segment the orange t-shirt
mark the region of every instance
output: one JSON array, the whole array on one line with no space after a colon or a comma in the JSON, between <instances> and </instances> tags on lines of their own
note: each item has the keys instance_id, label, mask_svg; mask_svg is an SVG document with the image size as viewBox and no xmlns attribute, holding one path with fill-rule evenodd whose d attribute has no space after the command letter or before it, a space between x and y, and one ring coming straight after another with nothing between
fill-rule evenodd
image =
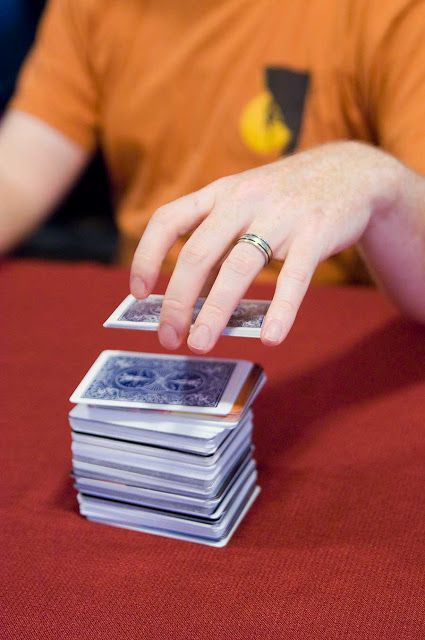
<instances>
[{"instance_id":1,"label":"orange t-shirt","mask_svg":"<svg viewBox=\"0 0 425 640\"><path fill-rule=\"evenodd\" d=\"M357 139L381 146L420 172L425 170L425 3L407 0L130 0L50 0L33 49L23 69L12 106L35 115L89 150L99 143L109 166L124 254L129 260L149 217L158 206L221 177L269 162L286 153L334 140ZM350 281L362 279L358 258L349 250L319 265L316 277L328 281Z\"/></svg>"}]
</instances>

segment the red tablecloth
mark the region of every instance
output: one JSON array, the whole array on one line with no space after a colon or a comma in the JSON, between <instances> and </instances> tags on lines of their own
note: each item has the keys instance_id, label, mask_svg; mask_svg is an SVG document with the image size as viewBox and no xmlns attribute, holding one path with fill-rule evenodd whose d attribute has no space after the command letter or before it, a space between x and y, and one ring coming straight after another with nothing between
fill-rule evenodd
<instances>
[{"instance_id":1,"label":"red tablecloth","mask_svg":"<svg viewBox=\"0 0 425 640\"><path fill-rule=\"evenodd\" d=\"M127 292L127 272L116 269L23 262L3 263L0 269L1 339L1 469L2 483L1 540L1 638L8 639L198 639L361 640L365 639L402 640L425 638L425 540L424 486L425 468L425 330L401 319L373 289L311 289L292 334L277 350L265 349L257 340L222 338L214 355L242 357L262 362L270 379L255 406L255 441L262 494L226 549L218 549L92 524L79 516L70 472L70 435L67 421L68 397L99 352L106 348L161 351L154 334L102 329L102 322ZM266 297L271 291L263 288L253 292Z\"/></svg>"}]
</instances>

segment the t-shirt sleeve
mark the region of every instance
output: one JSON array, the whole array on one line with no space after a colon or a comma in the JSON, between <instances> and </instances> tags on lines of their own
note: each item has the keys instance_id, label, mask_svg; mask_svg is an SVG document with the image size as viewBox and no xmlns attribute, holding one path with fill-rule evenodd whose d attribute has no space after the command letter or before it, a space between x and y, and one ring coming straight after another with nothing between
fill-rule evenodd
<instances>
[{"instance_id":1,"label":"t-shirt sleeve","mask_svg":"<svg viewBox=\"0 0 425 640\"><path fill-rule=\"evenodd\" d=\"M90 23L87 6L91 4L86 0L50 0L40 23L35 42L21 70L16 89L9 106L28 113L44 121L87 150L91 150L95 146L98 115L97 90L94 74L91 68L89 55L90 37Z\"/></svg>"},{"instance_id":2,"label":"t-shirt sleeve","mask_svg":"<svg viewBox=\"0 0 425 640\"><path fill-rule=\"evenodd\" d=\"M425 174L425 2L416 0L376 0L369 4L358 51L358 68L361 99L366 107L373 133L378 145L400 159L407 165L419 172Z\"/></svg>"}]
</instances>

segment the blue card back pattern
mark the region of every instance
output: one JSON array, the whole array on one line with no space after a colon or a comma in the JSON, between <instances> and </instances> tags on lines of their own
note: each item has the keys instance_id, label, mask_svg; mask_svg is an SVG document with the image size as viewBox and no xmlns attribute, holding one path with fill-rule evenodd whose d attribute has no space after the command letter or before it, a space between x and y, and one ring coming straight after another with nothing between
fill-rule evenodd
<instances>
[{"instance_id":1,"label":"blue card back pattern","mask_svg":"<svg viewBox=\"0 0 425 640\"><path fill-rule=\"evenodd\" d=\"M165 358L142 358L116 355L109 357L85 392L82 397L88 399L125 401L158 405L180 405L188 407L217 407L222 397L236 365L234 362L186 360L173 360Z\"/></svg>"},{"instance_id":2,"label":"blue card back pattern","mask_svg":"<svg viewBox=\"0 0 425 640\"><path fill-rule=\"evenodd\" d=\"M118 320L133 322L159 323L163 299L162 295L159 300L157 299L135 300L120 316ZM199 299L195 304L191 322L194 322L202 306L204 299Z\"/></svg>"},{"instance_id":3,"label":"blue card back pattern","mask_svg":"<svg viewBox=\"0 0 425 640\"><path fill-rule=\"evenodd\" d=\"M261 328L266 313L270 305L270 301L243 300L234 311L227 325L228 327L249 328ZM117 320L132 322L159 323L163 298L159 299L148 300L135 300L120 316ZM192 318L192 323L194 323L205 301L205 298L199 298L196 302L194 306Z\"/></svg>"}]
</instances>

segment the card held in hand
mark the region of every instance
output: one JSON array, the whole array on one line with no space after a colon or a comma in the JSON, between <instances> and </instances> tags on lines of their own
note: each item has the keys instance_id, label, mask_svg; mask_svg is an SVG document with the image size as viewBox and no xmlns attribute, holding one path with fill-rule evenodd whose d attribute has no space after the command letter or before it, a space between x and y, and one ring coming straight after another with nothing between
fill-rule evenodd
<instances>
[{"instance_id":1,"label":"card held in hand","mask_svg":"<svg viewBox=\"0 0 425 640\"><path fill-rule=\"evenodd\" d=\"M104 327L113 328L134 329L152 331L158 330L162 304L164 296L154 294L143 300L138 300L131 295L127 296L124 300L106 321ZM261 328L265 316L270 305L270 301L264 300L242 300L233 313L222 335L246 337L260 337ZM192 324L195 320L206 298L198 298L193 311Z\"/></svg>"}]
</instances>

